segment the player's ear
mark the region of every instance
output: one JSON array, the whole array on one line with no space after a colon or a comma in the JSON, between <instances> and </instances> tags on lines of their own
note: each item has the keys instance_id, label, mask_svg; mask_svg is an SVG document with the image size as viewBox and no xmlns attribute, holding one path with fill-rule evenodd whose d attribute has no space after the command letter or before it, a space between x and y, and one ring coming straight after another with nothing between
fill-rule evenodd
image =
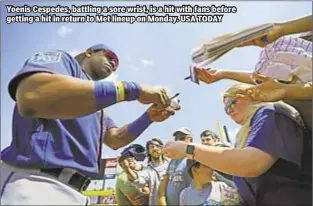
<instances>
[{"instance_id":1,"label":"player's ear","mask_svg":"<svg viewBox=\"0 0 313 206\"><path fill-rule=\"evenodd\" d=\"M92 53L92 50L91 49L87 49L85 53L86 55L86 57L90 57Z\"/></svg>"}]
</instances>

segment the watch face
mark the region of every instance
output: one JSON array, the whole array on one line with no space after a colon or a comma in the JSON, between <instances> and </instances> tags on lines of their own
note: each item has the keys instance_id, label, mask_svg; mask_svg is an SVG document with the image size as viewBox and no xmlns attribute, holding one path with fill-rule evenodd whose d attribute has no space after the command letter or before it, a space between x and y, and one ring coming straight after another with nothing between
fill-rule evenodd
<instances>
[{"instance_id":1,"label":"watch face","mask_svg":"<svg viewBox=\"0 0 313 206\"><path fill-rule=\"evenodd\" d=\"M194 145L188 145L187 148L187 152L186 150L187 154L193 154L194 152Z\"/></svg>"}]
</instances>

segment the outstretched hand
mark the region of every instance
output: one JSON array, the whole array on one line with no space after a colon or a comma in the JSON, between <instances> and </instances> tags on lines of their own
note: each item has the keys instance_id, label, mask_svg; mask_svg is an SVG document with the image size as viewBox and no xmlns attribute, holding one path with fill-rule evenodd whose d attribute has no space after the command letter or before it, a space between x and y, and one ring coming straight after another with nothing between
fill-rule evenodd
<instances>
[{"instance_id":1,"label":"outstretched hand","mask_svg":"<svg viewBox=\"0 0 313 206\"><path fill-rule=\"evenodd\" d=\"M183 141L170 141L166 143L162 150L163 155L171 159L177 159L175 160L181 159L185 157L186 157L186 150L188 143Z\"/></svg>"},{"instance_id":2,"label":"outstretched hand","mask_svg":"<svg viewBox=\"0 0 313 206\"><path fill-rule=\"evenodd\" d=\"M202 68L196 68L196 70L199 76L199 79L203 82L207 83L208 84L213 83L223 78L221 76L221 71L214 69L209 69L209 70Z\"/></svg>"},{"instance_id":3,"label":"outstretched hand","mask_svg":"<svg viewBox=\"0 0 313 206\"><path fill-rule=\"evenodd\" d=\"M272 78L268 77L255 73L253 73L251 78L256 82L256 81L261 82L260 84L256 85L245 90L243 90L236 96L239 98L245 98L249 99L253 101L272 102L283 100L285 98L286 92L284 88L284 84L283 84Z\"/></svg>"}]
</instances>

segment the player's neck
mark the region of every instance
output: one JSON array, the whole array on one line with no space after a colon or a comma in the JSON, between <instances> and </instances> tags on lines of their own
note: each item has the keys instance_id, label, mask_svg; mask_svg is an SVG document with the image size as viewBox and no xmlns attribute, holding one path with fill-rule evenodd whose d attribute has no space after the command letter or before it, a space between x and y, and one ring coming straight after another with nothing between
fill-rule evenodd
<instances>
[{"instance_id":1,"label":"player's neck","mask_svg":"<svg viewBox=\"0 0 313 206\"><path fill-rule=\"evenodd\" d=\"M92 76L91 70L90 66L85 59L80 63L81 68L86 75L89 79L93 79Z\"/></svg>"}]
</instances>

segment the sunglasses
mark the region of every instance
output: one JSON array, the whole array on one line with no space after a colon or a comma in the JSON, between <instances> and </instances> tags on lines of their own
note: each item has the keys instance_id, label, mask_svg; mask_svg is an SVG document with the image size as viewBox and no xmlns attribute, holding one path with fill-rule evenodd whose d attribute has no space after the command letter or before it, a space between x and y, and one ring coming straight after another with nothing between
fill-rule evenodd
<instances>
[{"instance_id":1,"label":"sunglasses","mask_svg":"<svg viewBox=\"0 0 313 206\"><path fill-rule=\"evenodd\" d=\"M111 61L113 61L113 68L115 72L118 67L119 65L119 60L116 54L110 50L94 50L94 52L103 51L104 56L108 58Z\"/></svg>"},{"instance_id":2,"label":"sunglasses","mask_svg":"<svg viewBox=\"0 0 313 206\"><path fill-rule=\"evenodd\" d=\"M225 112L228 114L230 113L230 110L234 108L237 101L237 99L231 99L233 100L229 100L226 104L224 108Z\"/></svg>"}]
</instances>

